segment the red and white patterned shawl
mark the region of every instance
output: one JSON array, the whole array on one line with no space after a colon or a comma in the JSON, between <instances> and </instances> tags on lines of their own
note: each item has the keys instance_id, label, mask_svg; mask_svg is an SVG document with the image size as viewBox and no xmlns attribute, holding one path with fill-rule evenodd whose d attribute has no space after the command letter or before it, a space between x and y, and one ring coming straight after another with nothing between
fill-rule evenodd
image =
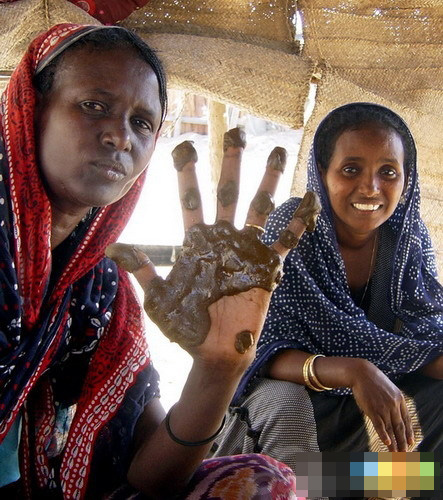
<instances>
[{"instance_id":1,"label":"red and white patterned shawl","mask_svg":"<svg viewBox=\"0 0 443 500\"><path fill-rule=\"evenodd\" d=\"M35 39L12 75L1 101L1 129L8 168L8 186L12 225L10 230L12 268L16 270L16 279L22 304L20 310L22 335L39 328L42 309L51 308L53 316L49 321L51 338L46 340L49 347L42 352L35 345L39 363L29 363L14 354L20 351L20 345L7 344L10 349L0 350L0 361L8 362L20 371L23 383L8 387L8 391L14 391L11 407L0 420L0 443L21 410L26 424L26 412L23 408L27 397L51 363L69 319L68 306L61 316L60 324L54 329L54 319L61 306L67 289L102 261L106 246L117 239L132 213L142 187L144 175L140 176L128 193L116 203L100 209L91 223L82 241L75 250L50 296L45 296L51 269L51 205L44 189L37 162L34 129L34 118L36 98L32 80L38 65L47 58L62 51L65 45L89 31L106 28L68 24L55 26ZM134 382L136 377L150 362L144 333L143 314L137 297L126 273L119 271L118 290L112 305L112 316L91 359L76 413L63 454L60 475L65 498L81 498L86 488L94 442L100 429L113 417L121 404L127 390ZM26 483L28 468L37 467L33 472L44 486L48 472L44 455L39 464L26 461L26 425L22 436L25 451L22 474ZM5 387L5 381L0 379L0 388ZM54 416L47 414L49 423Z\"/></svg>"}]
</instances>

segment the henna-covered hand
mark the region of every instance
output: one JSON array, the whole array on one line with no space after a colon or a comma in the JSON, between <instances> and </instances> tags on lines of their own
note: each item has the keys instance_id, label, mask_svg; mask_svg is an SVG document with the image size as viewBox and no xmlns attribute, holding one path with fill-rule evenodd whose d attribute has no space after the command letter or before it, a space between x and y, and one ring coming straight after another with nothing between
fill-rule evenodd
<instances>
[{"instance_id":1,"label":"henna-covered hand","mask_svg":"<svg viewBox=\"0 0 443 500\"><path fill-rule=\"evenodd\" d=\"M271 293L280 280L283 259L298 242L304 231L314 229L316 217L321 209L317 195L308 192L280 239L270 247L261 242L260 238L269 213L274 208L273 197L286 162L286 150L276 147L269 156L264 176L247 214L245 227L239 231L233 225L238 198L241 157L245 146L244 132L240 129L232 129L225 134L223 163L217 194L217 215L215 225L204 225L200 194L195 173L197 154L190 141L186 141L175 148L172 154L178 177L185 232L183 250L166 279L159 277L142 246L117 243L109 246L106 252L118 265L134 274L144 288L145 294L144 307L149 316L170 340L177 342L191 353L194 347L204 344L211 350L226 348L243 355L256 343L264 321Z\"/></svg>"}]
</instances>

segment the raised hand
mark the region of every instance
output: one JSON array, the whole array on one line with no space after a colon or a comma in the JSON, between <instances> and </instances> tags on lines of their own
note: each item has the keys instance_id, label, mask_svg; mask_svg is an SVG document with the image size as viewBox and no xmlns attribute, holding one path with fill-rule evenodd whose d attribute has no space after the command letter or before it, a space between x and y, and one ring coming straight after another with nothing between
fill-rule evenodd
<instances>
[{"instance_id":1,"label":"raised hand","mask_svg":"<svg viewBox=\"0 0 443 500\"><path fill-rule=\"evenodd\" d=\"M274 207L273 197L286 162L286 150L276 147L269 156L265 173L257 193L251 203L244 228L239 230L233 226L238 198L241 157L245 146L245 137L242 129L233 129L225 134L222 167L217 194L218 200L216 222L212 225L204 225L200 194L195 171L197 154L189 140L176 147L172 154L177 172L185 232L183 250L166 279L159 277L141 246L117 244L109 246L106 253L126 270L133 272L145 291L144 307L149 316L169 339L178 343L193 355L212 361L219 359L237 360L248 351L250 357L263 325L271 293L280 280L283 259L292 247L296 246L304 231L314 229L316 219L321 207L315 193L308 193L287 228L272 247L265 246L260 239L267 217Z\"/></svg>"}]
</instances>

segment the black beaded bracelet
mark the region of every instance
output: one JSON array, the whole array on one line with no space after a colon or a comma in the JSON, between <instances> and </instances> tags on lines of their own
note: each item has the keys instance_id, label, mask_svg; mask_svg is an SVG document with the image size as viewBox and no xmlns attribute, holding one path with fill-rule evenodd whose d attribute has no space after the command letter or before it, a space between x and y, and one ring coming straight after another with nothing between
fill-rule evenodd
<instances>
[{"instance_id":1,"label":"black beaded bracelet","mask_svg":"<svg viewBox=\"0 0 443 500\"><path fill-rule=\"evenodd\" d=\"M167 413L165 420L165 426L168 434L171 439L175 442L181 445L186 446L191 446L191 447L204 445L209 443L214 440L217 436L221 434L225 425L226 415L224 417L220 427L212 436L203 440L192 442L183 440L174 435L171 429L170 424L170 417L172 410L175 406L172 406Z\"/></svg>"}]
</instances>

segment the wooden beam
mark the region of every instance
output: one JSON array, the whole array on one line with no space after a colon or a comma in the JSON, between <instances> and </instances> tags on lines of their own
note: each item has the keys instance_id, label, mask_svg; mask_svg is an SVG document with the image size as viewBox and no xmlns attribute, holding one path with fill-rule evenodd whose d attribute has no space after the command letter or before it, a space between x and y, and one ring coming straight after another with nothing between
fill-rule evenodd
<instances>
[{"instance_id":1,"label":"wooden beam","mask_svg":"<svg viewBox=\"0 0 443 500\"><path fill-rule=\"evenodd\" d=\"M208 105L208 129L209 151L211 171L212 189L215 194L220 174L223 149L223 136L227 129L226 105L214 100L209 100Z\"/></svg>"}]
</instances>

